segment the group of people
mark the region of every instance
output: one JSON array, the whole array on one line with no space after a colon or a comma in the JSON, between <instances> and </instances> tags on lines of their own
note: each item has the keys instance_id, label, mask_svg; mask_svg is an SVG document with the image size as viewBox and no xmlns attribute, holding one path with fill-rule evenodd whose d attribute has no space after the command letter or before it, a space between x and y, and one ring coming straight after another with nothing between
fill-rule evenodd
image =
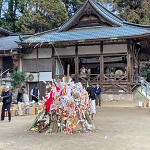
<instances>
[{"instance_id":1,"label":"group of people","mask_svg":"<svg viewBox=\"0 0 150 150\"><path fill-rule=\"evenodd\" d=\"M8 112L8 120L10 123L11 119L11 111L10 111L12 100L12 91L8 88L10 87L6 85L6 87L5 85L2 93L0 97L1 100L3 104L2 106L1 117L1 121L3 121L5 117L5 110L9 111ZM25 86L20 86L22 87L18 89L17 100L18 105L18 109L21 110L21 104L19 103L24 102L25 106L25 107L29 107L29 97ZM32 100L35 101L38 105L39 95L39 90L37 84L31 91ZM27 111L26 113L28 114L29 112Z\"/></svg>"},{"instance_id":2,"label":"group of people","mask_svg":"<svg viewBox=\"0 0 150 150\"><path fill-rule=\"evenodd\" d=\"M4 89L0 97L0 100L1 98L3 103L2 108L1 117L1 121L3 121L5 117L5 109L7 109L8 113L8 120L10 123L11 119L11 111L10 111L12 99L12 92L9 88L9 86L4 86ZM91 99L91 108L94 116L95 113L96 115L96 107L94 107L98 105L101 106L101 98L100 93L101 95L101 89L98 83L96 86L97 87L91 88L92 87L87 87L87 91L89 96L89 99ZM25 106L29 106L29 97L25 86L22 86L18 91L17 97L18 109L21 110L21 108L20 103L23 102L25 103ZM36 102L38 105L39 95L39 89L37 85L31 90L32 101Z\"/></svg>"},{"instance_id":3,"label":"group of people","mask_svg":"<svg viewBox=\"0 0 150 150\"><path fill-rule=\"evenodd\" d=\"M21 102L25 102L23 103L28 104L29 102L29 97L27 93L27 91L25 87L26 86L22 86L18 91L17 99L17 103ZM38 103L39 97L39 89L37 85L35 85L35 87L31 89L31 93L30 93L32 97L32 101L37 102L35 103L40 104Z\"/></svg>"},{"instance_id":4,"label":"group of people","mask_svg":"<svg viewBox=\"0 0 150 150\"><path fill-rule=\"evenodd\" d=\"M25 106L29 106L29 97L27 93L27 91L25 87L26 86L22 86L19 90L18 88L17 101L18 105L18 109L21 110L21 102L24 102L25 104Z\"/></svg>"},{"instance_id":5,"label":"group of people","mask_svg":"<svg viewBox=\"0 0 150 150\"><path fill-rule=\"evenodd\" d=\"M86 69L84 65L82 65L80 69L80 73L81 77L86 77L86 74L91 74L91 69ZM98 65L97 68L94 68L93 74L100 74L100 67Z\"/></svg>"}]
</instances>

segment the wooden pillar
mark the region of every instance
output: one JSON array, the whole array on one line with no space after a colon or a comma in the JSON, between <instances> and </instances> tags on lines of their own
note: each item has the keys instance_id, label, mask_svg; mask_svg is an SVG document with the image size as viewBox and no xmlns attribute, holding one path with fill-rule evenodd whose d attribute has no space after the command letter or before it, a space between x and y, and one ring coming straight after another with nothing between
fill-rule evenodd
<instances>
[{"instance_id":1,"label":"wooden pillar","mask_svg":"<svg viewBox=\"0 0 150 150\"><path fill-rule=\"evenodd\" d=\"M13 70L16 71L17 71L20 64L20 55L14 55L12 56L13 62ZM2 56L0 59L0 71L2 68Z\"/></svg>"},{"instance_id":2,"label":"wooden pillar","mask_svg":"<svg viewBox=\"0 0 150 150\"><path fill-rule=\"evenodd\" d=\"M138 81L139 72L138 74L139 71L139 64L137 59L135 59L134 62L135 74L135 78L137 83Z\"/></svg>"},{"instance_id":3,"label":"wooden pillar","mask_svg":"<svg viewBox=\"0 0 150 150\"><path fill-rule=\"evenodd\" d=\"M53 46L52 47L52 58L51 56L52 62L52 78L56 77L55 76L55 73L56 67L54 55L55 55L55 50Z\"/></svg>"},{"instance_id":4,"label":"wooden pillar","mask_svg":"<svg viewBox=\"0 0 150 150\"><path fill-rule=\"evenodd\" d=\"M131 59L130 46L130 41L128 41L127 46L127 86L128 92L131 92L131 65L132 67L131 63Z\"/></svg>"},{"instance_id":5,"label":"wooden pillar","mask_svg":"<svg viewBox=\"0 0 150 150\"><path fill-rule=\"evenodd\" d=\"M134 75L135 71L135 67L134 69L135 64L134 63L134 59L132 55L131 58L131 82L134 82L135 78L135 73Z\"/></svg>"},{"instance_id":6,"label":"wooden pillar","mask_svg":"<svg viewBox=\"0 0 150 150\"><path fill-rule=\"evenodd\" d=\"M37 49L36 53L37 52L36 65L37 63L37 71L39 74L39 49L37 47L36 51Z\"/></svg>"},{"instance_id":7,"label":"wooden pillar","mask_svg":"<svg viewBox=\"0 0 150 150\"><path fill-rule=\"evenodd\" d=\"M103 42L101 42L100 49L100 84L103 91L103 87L104 73L104 64L103 51Z\"/></svg>"},{"instance_id":8,"label":"wooden pillar","mask_svg":"<svg viewBox=\"0 0 150 150\"><path fill-rule=\"evenodd\" d=\"M75 48L75 81L78 82L79 70L79 61L78 58L79 60L78 55L78 45L76 45Z\"/></svg>"}]
</instances>

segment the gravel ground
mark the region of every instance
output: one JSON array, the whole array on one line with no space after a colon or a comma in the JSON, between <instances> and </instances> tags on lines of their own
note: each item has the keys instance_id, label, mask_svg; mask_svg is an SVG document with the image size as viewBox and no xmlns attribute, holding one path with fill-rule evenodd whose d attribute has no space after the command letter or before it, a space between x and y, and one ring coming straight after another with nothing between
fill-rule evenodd
<instances>
[{"instance_id":1,"label":"gravel ground","mask_svg":"<svg viewBox=\"0 0 150 150\"><path fill-rule=\"evenodd\" d=\"M35 118L35 115L25 116L17 116L13 117L11 122L7 122L7 117L4 122L0 122L0 150L32 150L64 150L92 150L96 149L101 150L150 150L150 108L144 108L130 107L126 108L122 107L101 107L97 107L97 113L94 119L94 122L97 129L96 133L82 133L69 135L65 134L53 134L39 133L32 131L27 130L32 124Z\"/></svg>"}]
</instances>

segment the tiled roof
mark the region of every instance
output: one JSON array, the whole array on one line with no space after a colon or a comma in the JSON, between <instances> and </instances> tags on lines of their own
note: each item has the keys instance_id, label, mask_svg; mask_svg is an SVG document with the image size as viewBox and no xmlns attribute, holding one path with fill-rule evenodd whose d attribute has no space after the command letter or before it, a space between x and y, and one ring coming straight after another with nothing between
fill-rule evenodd
<instances>
[{"instance_id":1,"label":"tiled roof","mask_svg":"<svg viewBox=\"0 0 150 150\"><path fill-rule=\"evenodd\" d=\"M125 21L108 10L101 4L93 1L94 0L87 0L84 4L77 12L73 17L72 17L65 23L56 30L48 31L42 33L36 34L28 38L23 39L21 43L35 43L54 42L59 42L80 41L100 40L106 39L119 38L135 37L145 36L150 36L150 26L138 25L139 24L129 23ZM69 25L71 25L75 19L77 19L82 12L86 7L87 3L91 5L95 10L101 16L113 24L115 26L98 26L77 28L66 30L64 29L69 29Z\"/></svg>"},{"instance_id":2,"label":"tiled roof","mask_svg":"<svg viewBox=\"0 0 150 150\"><path fill-rule=\"evenodd\" d=\"M4 37L0 38L0 50L7 50L14 49L18 48L18 44L14 41L19 41L19 36L7 36L9 37Z\"/></svg>"},{"instance_id":3,"label":"tiled roof","mask_svg":"<svg viewBox=\"0 0 150 150\"><path fill-rule=\"evenodd\" d=\"M105 39L116 38L122 38L133 36L140 36L145 34L149 34L150 36L150 30L139 27L135 27L128 25L123 25L125 26L117 27L110 27L100 28L102 27L84 28L80 29L72 30L65 32L56 32L48 33L37 36L33 36L23 41L25 43L35 43L42 42L40 43L47 42L61 42L85 40Z\"/></svg>"}]
</instances>

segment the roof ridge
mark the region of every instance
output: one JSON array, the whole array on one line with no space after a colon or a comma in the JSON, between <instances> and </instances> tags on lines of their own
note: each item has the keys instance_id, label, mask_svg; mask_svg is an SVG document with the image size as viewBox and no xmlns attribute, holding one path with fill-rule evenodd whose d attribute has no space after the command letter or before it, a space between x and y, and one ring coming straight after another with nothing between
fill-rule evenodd
<instances>
[{"instance_id":1,"label":"roof ridge","mask_svg":"<svg viewBox=\"0 0 150 150\"><path fill-rule=\"evenodd\" d=\"M77 17L76 15L84 8L87 3L87 1L90 1L88 0L83 4L85 5L83 5L76 11L74 15L69 18L65 23L60 26L58 32L61 32L63 29L68 23L69 22Z\"/></svg>"},{"instance_id":2,"label":"roof ridge","mask_svg":"<svg viewBox=\"0 0 150 150\"><path fill-rule=\"evenodd\" d=\"M120 20L124 21L123 20L125 19L123 19L117 15L110 11L102 4L99 3L101 2L98 2L99 6L100 4L102 8L103 6L103 10L104 9L112 15Z\"/></svg>"},{"instance_id":3,"label":"roof ridge","mask_svg":"<svg viewBox=\"0 0 150 150\"><path fill-rule=\"evenodd\" d=\"M87 0L75 13L72 17L67 20L64 24L59 27L58 32L61 32L67 29L69 29L70 26L69 26L77 17L78 19L78 17L82 11L83 9L84 11L84 9L89 2L89 6L90 4L96 12L102 16L107 20L110 22L111 22L115 25L118 25L119 26L123 24L123 19L118 16L114 14L106 8L99 2L95 2L94 0Z\"/></svg>"},{"instance_id":4,"label":"roof ridge","mask_svg":"<svg viewBox=\"0 0 150 150\"><path fill-rule=\"evenodd\" d=\"M110 21L115 23L116 24L120 25L123 24L123 19L116 15L110 11L104 6L103 5L102 3L98 2L97 3L93 1L91 1L92 3L90 4L97 5L95 6L99 8L97 9L99 9L104 13L102 14L101 12L101 16L102 15L105 17L103 14L104 14L113 19L114 20L112 20L108 18L106 19L110 20ZM118 23L119 21L119 24Z\"/></svg>"}]
</instances>

